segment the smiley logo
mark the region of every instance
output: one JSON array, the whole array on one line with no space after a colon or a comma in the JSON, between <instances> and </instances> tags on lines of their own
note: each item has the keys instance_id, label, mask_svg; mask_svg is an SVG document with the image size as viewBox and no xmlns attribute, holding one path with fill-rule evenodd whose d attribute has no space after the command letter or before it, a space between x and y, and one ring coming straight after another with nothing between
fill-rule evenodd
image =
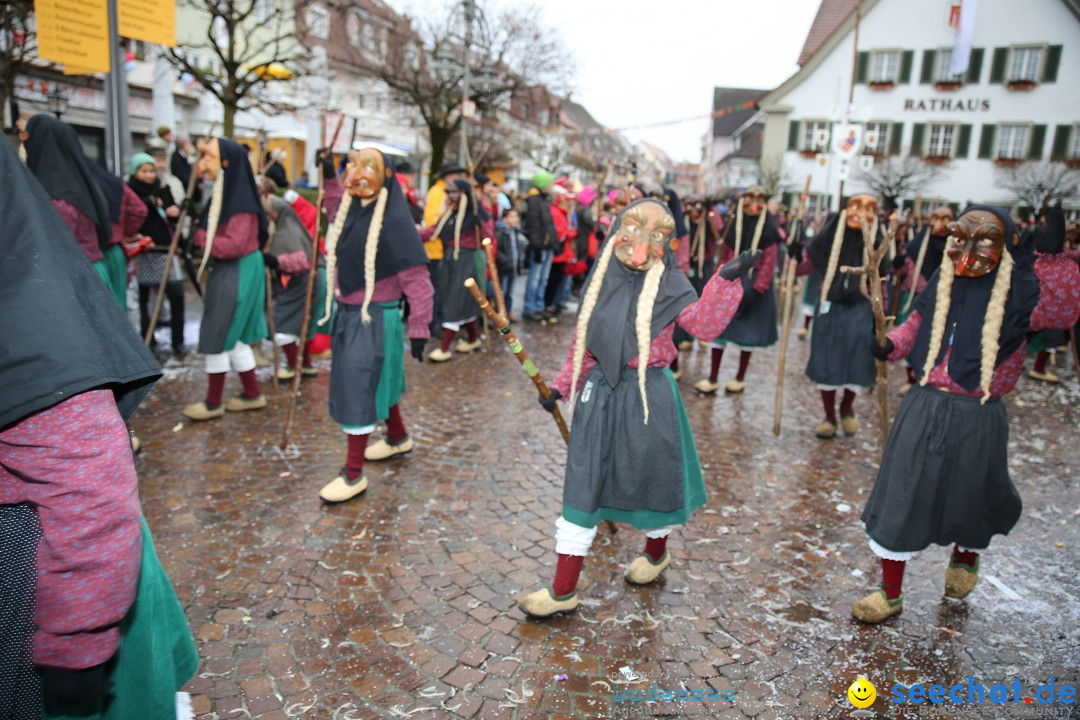
<instances>
[{"instance_id":1,"label":"smiley logo","mask_svg":"<svg viewBox=\"0 0 1080 720\"><path fill-rule=\"evenodd\" d=\"M852 705L858 708L866 708L873 704L876 699L876 688L866 678L860 677L849 687L848 693L848 698Z\"/></svg>"}]
</instances>

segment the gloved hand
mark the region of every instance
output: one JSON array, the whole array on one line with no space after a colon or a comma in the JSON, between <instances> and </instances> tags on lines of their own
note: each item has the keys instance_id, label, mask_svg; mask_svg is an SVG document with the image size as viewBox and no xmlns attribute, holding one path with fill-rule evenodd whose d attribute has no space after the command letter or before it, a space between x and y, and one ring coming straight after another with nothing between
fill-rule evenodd
<instances>
[{"instance_id":1,"label":"gloved hand","mask_svg":"<svg viewBox=\"0 0 1080 720\"><path fill-rule=\"evenodd\" d=\"M897 254L894 258L892 262L892 266L893 270L899 271L904 269L906 264L906 256L903 254Z\"/></svg>"},{"instance_id":2,"label":"gloved hand","mask_svg":"<svg viewBox=\"0 0 1080 720\"><path fill-rule=\"evenodd\" d=\"M801 262L804 248L803 243L795 241L791 243L787 246L787 253L789 257L797 262Z\"/></svg>"},{"instance_id":3,"label":"gloved hand","mask_svg":"<svg viewBox=\"0 0 1080 720\"><path fill-rule=\"evenodd\" d=\"M895 350L895 345L892 340L886 337L884 346L878 344L876 337L872 337L870 345L870 352L876 359L883 362L888 360L888 356Z\"/></svg>"},{"instance_id":4,"label":"gloved hand","mask_svg":"<svg viewBox=\"0 0 1080 720\"><path fill-rule=\"evenodd\" d=\"M277 270L279 266L278 260L276 256L272 254L263 252L264 265L269 268L273 270Z\"/></svg>"},{"instance_id":5,"label":"gloved hand","mask_svg":"<svg viewBox=\"0 0 1080 720\"><path fill-rule=\"evenodd\" d=\"M54 715L65 714L69 711L91 703L108 693L113 684L105 676L105 663L82 670L75 670L46 666L37 666L37 670L42 682L42 696L47 713Z\"/></svg>"},{"instance_id":6,"label":"gloved hand","mask_svg":"<svg viewBox=\"0 0 1080 720\"><path fill-rule=\"evenodd\" d=\"M744 275L751 270L760 259L763 253L762 249L754 252L746 250L720 268L719 275L726 280L734 280Z\"/></svg>"},{"instance_id":7,"label":"gloved hand","mask_svg":"<svg viewBox=\"0 0 1080 720\"><path fill-rule=\"evenodd\" d=\"M542 407L549 413L554 413L556 403L562 396L560 392L556 389L550 387L549 392L549 397L546 401L541 394L539 397L539 401Z\"/></svg>"},{"instance_id":8,"label":"gloved hand","mask_svg":"<svg viewBox=\"0 0 1080 720\"><path fill-rule=\"evenodd\" d=\"M426 347L427 339L423 338L410 338L410 352L413 358L422 363L424 359L424 352Z\"/></svg>"}]
</instances>

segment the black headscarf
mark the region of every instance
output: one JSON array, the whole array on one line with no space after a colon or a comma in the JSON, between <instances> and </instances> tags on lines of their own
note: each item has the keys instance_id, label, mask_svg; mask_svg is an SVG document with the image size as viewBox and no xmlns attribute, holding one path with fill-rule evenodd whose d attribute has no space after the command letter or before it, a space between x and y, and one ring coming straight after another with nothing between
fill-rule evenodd
<instances>
[{"instance_id":1,"label":"black headscarf","mask_svg":"<svg viewBox=\"0 0 1080 720\"><path fill-rule=\"evenodd\" d=\"M762 212L766 213L765 222L759 242L758 249L763 250L781 241L778 224L775 215L763 207ZM758 220L758 218L744 213L740 251L750 249ZM733 213L724 232L723 242L734 251L735 245L735 216ZM862 265L861 261L857 264Z\"/></svg>"},{"instance_id":2,"label":"black headscarf","mask_svg":"<svg viewBox=\"0 0 1080 720\"><path fill-rule=\"evenodd\" d=\"M428 258L409 210L408 203L395 177L392 162L383 155L386 172L383 182L388 194L376 257L376 281L392 276L409 268L427 264ZM364 259L368 232L377 202L362 206L358 199L353 198L337 245L336 258L339 286L343 294L348 295L365 288L364 275ZM447 224L453 230L451 217ZM454 240L451 233L450 244Z\"/></svg>"},{"instance_id":3,"label":"black headscarf","mask_svg":"<svg viewBox=\"0 0 1080 720\"><path fill-rule=\"evenodd\" d=\"M193 170L190 163L185 155L178 148L174 150L170 159L170 173L179 180L186 190Z\"/></svg>"},{"instance_id":4,"label":"black headscarf","mask_svg":"<svg viewBox=\"0 0 1080 720\"><path fill-rule=\"evenodd\" d=\"M27 124L28 138L25 143L27 155L27 165L52 199L66 201L84 213L96 226L100 249L107 250L112 234L109 207L97 181L97 176L93 169L94 164L87 158L72 127L49 115L40 114L32 117ZM119 205L118 201L115 215L119 218Z\"/></svg>"},{"instance_id":5,"label":"black headscarf","mask_svg":"<svg viewBox=\"0 0 1080 720\"><path fill-rule=\"evenodd\" d=\"M266 249L276 255L282 255L302 251L310 257L312 239L306 228L289 203L280 197L275 196L270 199L273 210L278 214L274 221L275 231Z\"/></svg>"},{"instance_id":6,"label":"black headscarf","mask_svg":"<svg viewBox=\"0 0 1080 720\"><path fill-rule=\"evenodd\" d=\"M334 164L332 153L328 152L328 148L319 148L316 152L316 164L321 167L324 180L330 180L337 176ZM324 158L323 153L327 153Z\"/></svg>"},{"instance_id":7,"label":"black headscarf","mask_svg":"<svg viewBox=\"0 0 1080 720\"><path fill-rule=\"evenodd\" d=\"M596 358L609 385L613 388L619 381L622 369L639 353L635 324L637 302L647 273L629 269L611 256L588 327L586 337L586 347ZM697 295L687 277L679 269L669 243L663 258L665 266L654 305L650 328L650 340L655 339L664 327L673 322L680 312L696 300ZM654 203L670 214L665 204L658 199L644 198L631 203L613 222L606 242L613 242L624 215L630 209L645 203ZM588 291L588 285L595 281L595 263L582 296Z\"/></svg>"},{"instance_id":8,"label":"black headscarf","mask_svg":"<svg viewBox=\"0 0 1080 720\"><path fill-rule=\"evenodd\" d=\"M111 222L115 224L119 223L123 196L123 181L117 176L103 168L96 163L90 162L89 166L96 183L106 201L108 216Z\"/></svg>"},{"instance_id":9,"label":"black headscarf","mask_svg":"<svg viewBox=\"0 0 1080 720\"><path fill-rule=\"evenodd\" d=\"M248 212L256 213L258 219L259 247L264 247L268 238L268 221L262 206L259 193L255 182L247 152L244 147L233 141L222 138L218 141L225 182L219 225L222 229L233 214ZM207 203L199 222L201 228L207 229L210 208L213 203Z\"/></svg>"},{"instance_id":10,"label":"black headscarf","mask_svg":"<svg viewBox=\"0 0 1080 720\"><path fill-rule=\"evenodd\" d=\"M951 345L952 350L947 373L959 386L970 392L979 387L982 329L991 292L1001 265L992 272L977 278L956 277L953 281L946 333L955 328L951 344L945 337L935 367ZM1026 340L1032 313L1039 300L1039 283L1033 269L1031 248L1023 243L1013 246L1015 226L1008 212L997 206L971 204L961 215L980 210L990 212L1002 221L1005 228L1005 246L1014 261L1013 272L998 344L999 349L995 364L996 368ZM921 315L921 324L909 359L913 368L921 376L929 346L932 323L940 274L935 274L915 302L914 309Z\"/></svg>"},{"instance_id":11,"label":"black headscarf","mask_svg":"<svg viewBox=\"0 0 1080 720\"><path fill-rule=\"evenodd\" d=\"M465 216L461 229L461 236L463 237L490 217L486 210L477 202L473 194L471 185L466 180L453 180L453 185L461 191L460 202L466 202ZM439 235L443 242L444 249L452 249L454 245L454 237L456 226L456 218L458 209L447 211L450 215Z\"/></svg>"},{"instance_id":12,"label":"black headscarf","mask_svg":"<svg viewBox=\"0 0 1080 720\"><path fill-rule=\"evenodd\" d=\"M675 229L673 237L677 238L681 238L687 235L688 231L684 216L682 205L679 197L673 188L665 187L663 193L667 206L673 217L675 222Z\"/></svg>"},{"instance_id":13,"label":"black headscarf","mask_svg":"<svg viewBox=\"0 0 1080 720\"><path fill-rule=\"evenodd\" d=\"M0 312L8 341L0 344L0 429L73 396L95 388L109 386L126 421L162 371L71 236L70 232L53 207L46 192L19 160L10 143L0 141L0 183L10 191L0 194L0 217L4 217L5 231L0 237Z\"/></svg>"},{"instance_id":14,"label":"black headscarf","mask_svg":"<svg viewBox=\"0 0 1080 720\"><path fill-rule=\"evenodd\" d=\"M1064 249L1066 229L1066 223L1060 200L1058 203L1047 211L1045 225L1031 227L1032 238L1030 242L1039 254L1060 254Z\"/></svg>"},{"instance_id":15,"label":"black headscarf","mask_svg":"<svg viewBox=\"0 0 1080 720\"><path fill-rule=\"evenodd\" d=\"M830 286L827 301L839 303L849 303L862 295L860 289L862 282L861 276L840 273L841 266L863 267L865 246L862 230L845 227L842 237L842 244L833 281ZM830 213L823 226L812 239L807 247L807 253L817 270L823 277L828 271L830 254L839 220L839 213ZM881 241L882 228L879 227L877 242ZM882 260L884 268L887 257Z\"/></svg>"},{"instance_id":16,"label":"black headscarf","mask_svg":"<svg viewBox=\"0 0 1080 720\"><path fill-rule=\"evenodd\" d=\"M921 276L929 280L941 265L948 236L937 236L931 235L931 227L928 223L905 248L906 255L917 265L920 248L923 242L929 242L920 272Z\"/></svg>"}]
</instances>

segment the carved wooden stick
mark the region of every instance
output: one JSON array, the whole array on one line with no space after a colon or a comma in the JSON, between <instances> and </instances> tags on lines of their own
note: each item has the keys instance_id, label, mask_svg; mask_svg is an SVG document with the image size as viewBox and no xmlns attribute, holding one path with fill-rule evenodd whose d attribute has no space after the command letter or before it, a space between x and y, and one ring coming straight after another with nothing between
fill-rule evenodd
<instances>
[{"instance_id":1,"label":"carved wooden stick","mask_svg":"<svg viewBox=\"0 0 1080 720\"><path fill-rule=\"evenodd\" d=\"M278 390L277 374L279 365L279 349L276 339L276 331L273 314L272 283L272 278L270 269L266 266L265 271L266 303L266 313L268 328L272 345L273 353L272 383L273 393L277 396ZM300 368L295 368L299 374Z\"/></svg>"},{"instance_id":2,"label":"carved wooden stick","mask_svg":"<svg viewBox=\"0 0 1080 720\"><path fill-rule=\"evenodd\" d=\"M872 236L870 228L862 221L862 230L867 252L867 264L861 274L865 274L869 279L869 293L875 321L876 342L883 347L888 326L888 320L885 314L883 302L881 280L879 269L881 263L894 239L898 223L898 217L894 211L891 217L884 242L879 246L875 247L876 238ZM889 428L887 385L887 362L877 361L876 387L878 403L879 435L879 444L883 453L887 441Z\"/></svg>"},{"instance_id":3,"label":"carved wooden stick","mask_svg":"<svg viewBox=\"0 0 1080 720\"><path fill-rule=\"evenodd\" d=\"M493 244L490 238L484 238L482 242L483 249L492 278L498 315L509 320L504 297L502 290L494 253Z\"/></svg>"}]
</instances>

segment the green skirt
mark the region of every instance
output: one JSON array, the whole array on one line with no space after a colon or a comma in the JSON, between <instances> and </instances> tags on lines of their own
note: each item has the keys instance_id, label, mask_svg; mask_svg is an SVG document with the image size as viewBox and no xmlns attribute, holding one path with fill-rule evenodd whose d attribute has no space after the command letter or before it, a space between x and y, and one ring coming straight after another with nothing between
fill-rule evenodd
<instances>
[{"instance_id":1,"label":"green skirt","mask_svg":"<svg viewBox=\"0 0 1080 720\"><path fill-rule=\"evenodd\" d=\"M104 251L102 260L94 262L93 266L107 287L122 309L126 312L127 272L127 260L122 249L119 245L112 245Z\"/></svg>"},{"instance_id":2,"label":"green skirt","mask_svg":"<svg viewBox=\"0 0 1080 720\"><path fill-rule=\"evenodd\" d=\"M404 361L404 332L399 301L372 304L369 309L373 320L365 325L362 320L361 306L341 304L335 314L332 341L333 360L330 382L330 416L346 430L367 427L387 418L391 408L398 403L406 388Z\"/></svg>"},{"instance_id":3,"label":"green skirt","mask_svg":"<svg viewBox=\"0 0 1080 720\"><path fill-rule=\"evenodd\" d=\"M109 662L107 677L114 684L111 694L94 705L60 715L41 714L44 720L143 720L176 718L175 695L197 670L199 660L189 626L169 579L159 562L149 528L143 518L143 542L140 574L135 602L121 623L121 638L118 651Z\"/></svg>"},{"instance_id":4,"label":"green skirt","mask_svg":"<svg viewBox=\"0 0 1080 720\"><path fill-rule=\"evenodd\" d=\"M226 336L225 351L231 350L239 341L249 345L259 342L268 336L268 332L265 313L266 293L264 264L260 253L254 252L239 259L238 292L233 318Z\"/></svg>"}]
</instances>

